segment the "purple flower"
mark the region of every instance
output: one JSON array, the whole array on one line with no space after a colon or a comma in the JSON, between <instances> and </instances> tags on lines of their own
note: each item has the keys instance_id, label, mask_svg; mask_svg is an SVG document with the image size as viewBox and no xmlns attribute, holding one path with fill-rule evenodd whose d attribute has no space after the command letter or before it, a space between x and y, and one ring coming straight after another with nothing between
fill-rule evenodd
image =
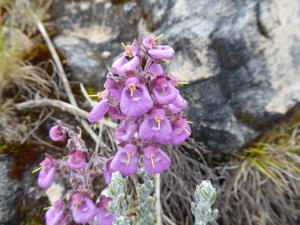
<instances>
[{"instance_id":1,"label":"purple flower","mask_svg":"<svg viewBox=\"0 0 300 225\"><path fill-rule=\"evenodd\" d=\"M172 47L165 45L158 45L148 51L149 54L152 58L157 59L171 59L175 54L175 52Z\"/></svg>"},{"instance_id":2,"label":"purple flower","mask_svg":"<svg viewBox=\"0 0 300 225\"><path fill-rule=\"evenodd\" d=\"M134 174L137 172L138 160L137 151L137 147L131 144L128 144L123 147L124 148L119 148L118 152L116 154L113 158L111 163L110 166L113 171L118 171L124 176L129 176Z\"/></svg>"},{"instance_id":3,"label":"purple flower","mask_svg":"<svg viewBox=\"0 0 300 225\"><path fill-rule=\"evenodd\" d=\"M144 141L153 141L157 142L161 144L167 144L171 141L172 135L172 129L171 125L169 121L165 116L165 114L164 110L160 109L155 109L151 112L150 117L144 119L139 129L139 134L140 138Z\"/></svg>"},{"instance_id":4,"label":"purple flower","mask_svg":"<svg viewBox=\"0 0 300 225\"><path fill-rule=\"evenodd\" d=\"M173 144L180 144L184 142L191 134L191 129L186 120L182 118L179 118L173 125L173 135L172 140Z\"/></svg>"},{"instance_id":5,"label":"purple flower","mask_svg":"<svg viewBox=\"0 0 300 225\"><path fill-rule=\"evenodd\" d=\"M56 201L53 206L48 209L45 216L46 221L46 225L66 225L70 223L68 216L64 210L64 205L63 200L60 199Z\"/></svg>"},{"instance_id":6,"label":"purple flower","mask_svg":"<svg viewBox=\"0 0 300 225\"><path fill-rule=\"evenodd\" d=\"M149 49L153 49L151 48L156 44L155 41L156 40L154 35L152 35L144 39L142 43L143 43L144 46Z\"/></svg>"},{"instance_id":7,"label":"purple flower","mask_svg":"<svg viewBox=\"0 0 300 225\"><path fill-rule=\"evenodd\" d=\"M170 103L175 100L178 94L178 90L174 87L168 83L167 79L163 77L158 77L158 78L154 80L152 90L154 96L157 103L158 102L160 104L165 105Z\"/></svg>"},{"instance_id":8,"label":"purple flower","mask_svg":"<svg viewBox=\"0 0 300 225\"><path fill-rule=\"evenodd\" d=\"M109 115L111 118L111 119L115 120L120 119L124 116L119 112L119 110L116 106L110 105L109 108L109 112L108 110Z\"/></svg>"},{"instance_id":9,"label":"purple flower","mask_svg":"<svg viewBox=\"0 0 300 225\"><path fill-rule=\"evenodd\" d=\"M122 76L127 72L131 72L136 70L140 62L140 60L138 56L134 56L134 57L130 59L127 57L123 56L115 61L112 65L112 72L118 74Z\"/></svg>"},{"instance_id":10,"label":"purple flower","mask_svg":"<svg viewBox=\"0 0 300 225\"><path fill-rule=\"evenodd\" d=\"M89 122L94 123L95 123L102 119L107 112L108 112L109 108L108 101L107 99L104 99L98 103L97 104L92 110L89 114L88 117Z\"/></svg>"},{"instance_id":11,"label":"purple flower","mask_svg":"<svg viewBox=\"0 0 300 225\"><path fill-rule=\"evenodd\" d=\"M126 80L125 88L122 91L120 105L120 109L123 114L128 116L135 117L140 116L148 112L153 106L153 102L147 89L144 85L140 84L138 79L134 77L132 77Z\"/></svg>"},{"instance_id":12,"label":"purple flower","mask_svg":"<svg viewBox=\"0 0 300 225\"><path fill-rule=\"evenodd\" d=\"M160 173L166 170L170 167L171 163L171 160L166 153L159 148L154 146L149 146L143 149L144 153L144 164L147 174L155 174Z\"/></svg>"},{"instance_id":13,"label":"purple flower","mask_svg":"<svg viewBox=\"0 0 300 225\"><path fill-rule=\"evenodd\" d=\"M182 110L186 109L188 105L187 104L186 100L178 93L176 99L168 105L168 109L173 113L177 113L181 111Z\"/></svg>"},{"instance_id":14,"label":"purple flower","mask_svg":"<svg viewBox=\"0 0 300 225\"><path fill-rule=\"evenodd\" d=\"M40 166L41 169L39 173L38 180L38 184L42 189L46 189L50 187L54 180L56 171L54 166L53 161L50 157L46 157L40 164L41 168Z\"/></svg>"},{"instance_id":15,"label":"purple flower","mask_svg":"<svg viewBox=\"0 0 300 225\"><path fill-rule=\"evenodd\" d=\"M111 181L112 174L113 172L110 165L111 165L111 163L112 159L110 159L106 161L104 166L103 173L105 180L106 184L109 184Z\"/></svg>"},{"instance_id":16,"label":"purple flower","mask_svg":"<svg viewBox=\"0 0 300 225\"><path fill-rule=\"evenodd\" d=\"M97 209L92 200L87 197L85 197L85 195L80 193L76 193L72 195L71 200L71 210L73 218L76 223L83 224L90 222L95 216L97 212Z\"/></svg>"},{"instance_id":17,"label":"purple flower","mask_svg":"<svg viewBox=\"0 0 300 225\"><path fill-rule=\"evenodd\" d=\"M61 125L57 125L53 126L50 130L49 133L50 138L54 141L60 141L64 140L65 136L66 136L66 132Z\"/></svg>"},{"instance_id":18,"label":"purple flower","mask_svg":"<svg viewBox=\"0 0 300 225\"><path fill-rule=\"evenodd\" d=\"M148 49L152 49L153 47L157 46L156 41L162 37L164 35L162 34L161 34L157 36L152 35L148 37L143 39L143 42L142 42L144 46Z\"/></svg>"},{"instance_id":19,"label":"purple flower","mask_svg":"<svg viewBox=\"0 0 300 225\"><path fill-rule=\"evenodd\" d=\"M119 101L121 96L121 91L117 85L116 81L110 78L108 78L105 83L104 86L108 91L115 99Z\"/></svg>"},{"instance_id":20,"label":"purple flower","mask_svg":"<svg viewBox=\"0 0 300 225\"><path fill-rule=\"evenodd\" d=\"M74 169L81 169L85 167L87 165L86 160L86 152L80 151L75 150L75 151L72 152L69 156L68 161L67 161L69 166Z\"/></svg>"},{"instance_id":21,"label":"purple flower","mask_svg":"<svg viewBox=\"0 0 300 225\"><path fill-rule=\"evenodd\" d=\"M147 72L148 72L156 76L161 75L164 73L163 69L160 64L153 63L147 70Z\"/></svg>"},{"instance_id":22,"label":"purple flower","mask_svg":"<svg viewBox=\"0 0 300 225\"><path fill-rule=\"evenodd\" d=\"M97 218L97 225L112 225L115 220L115 216L111 213L107 211L107 209L109 202L111 199L109 197L101 196L100 201L98 205Z\"/></svg>"},{"instance_id":23,"label":"purple flower","mask_svg":"<svg viewBox=\"0 0 300 225\"><path fill-rule=\"evenodd\" d=\"M137 130L137 125L134 121L130 120L123 120L119 125L119 126L115 131L115 136L118 141L122 142L126 142L130 140L133 137Z\"/></svg>"},{"instance_id":24,"label":"purple flower","mask_svg":"<svg viewBox=\"0 0 300 225\"><path fill-rule=\"evenodd\" d=\"M134 43L130 45L126 45L122 43L123 48L124 46L125 51L120 58L115 61L112 65L112 72L118 74L122 76L123 75L127 72L136 70L140 62L140 61L137 55L138 51L138 47Z\"/></svg>"}]
</instances>

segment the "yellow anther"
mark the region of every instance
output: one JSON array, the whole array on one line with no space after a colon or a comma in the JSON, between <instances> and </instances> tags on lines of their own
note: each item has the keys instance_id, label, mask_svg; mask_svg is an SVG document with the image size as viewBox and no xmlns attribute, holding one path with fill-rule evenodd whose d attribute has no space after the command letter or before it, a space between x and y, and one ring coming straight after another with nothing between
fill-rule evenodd
<instances>
[{"instance_id":1,"label":"yellow anther","mask_svg":"<svg viewBox=\"0 0 300 225\"><path fill-rule=\"evenodd\" d=\"M175 83L178 85L185 85L190 83L186 81L185 81L179 81Z\"/></svg>"},{"instance_id":2,"label":"yellow anther","mask_svg":"<svg viewBox=\"0 0 300 225\"><path fill-rule=\"evenodd\" d=\"M189 135L191 135L191 133L185 128L182 129Z\"/></svg>"},{"instance_id":3,"label":"yellow anther","mask_svg":"<svg viewBox=\"0 0 300 225\"><path fill-rule=\"evenodd\" d=\"M128 55L130 57L134 56L133 55L133 53L130 46L126 45L122 42L121 45L125 50L126 55Z\"/></svg>"},{"instance_id":4,"label":"yellow anther","mask_svg":"<svg viewBox=\"0 0 300 225\"><path fill-rule=\"evenodd\" d=\"M156 41L163 37L165 35L163 33L159 35L154 38L155 42Z\"/></svg>"},{"instance_id":5,"label":"yellow anther","mask_svg":"<svg viewBox=\"0 0 300 225\"><path fill-rule=\"evenodd\" d=\"M128 159L126 165L128 166L130 164L131 158L131 153L129 151L127 154Z\"/></svg>"},{"instance_id":6,"label":"yellow anther","mask_svg":"<svg viewBox=\"0 0 300 225\"><path fill-rule=\"evenodd\" d=\"M43 169L43 166L40 167L32 171L32 174L37 172L42 169Z\"/></svg>"},{"instance_id":7,"label":"yellow anther","mask_svg":"<svg viewBox=\"0 0 300 225\"><path fill-rule=\"evenodd\" d=\"M160 131L161 125L161 119L159 118L155 118L156 123L157 121L157 126Z\"/></svg>"},{"instance_id":8,"label":"yellow anther","mask_svg":"<svg viewBox=\"0 0 300 225\"><path fill-rule=\"evenodd\" d=\"M127 46L128 45L126 45L122 42L121 41L121 45L126 51Z\"/></svg>"},{"instance_id":9,"label":"yellow anther","mask_svg":"<svg viewBox=\"0 0 300 225\"><path fill-rule=\"evenodd\" d=\"M163 62L168 63L169 63L169 60L166 59L162 59Z\"/></svg>"},{"instance_id":10,"label":"yellow anther","mask_svg":"<svg viewBox=\"0 0 300 225\"><path fill-rule=\"evenodd\" d=\"M47 210L53 207L51 206L47 207L42 209L45 210Z\"/></svg>"},{"instance_id":11,"label":"yellow anther","mask_svg":"<svg viewBox=\"0 0 300 225\"><path fill-rule=\"evenodd\" d=\"M155 165L152 155L151 157L151 161L153 169L154 169Z\"/></svg>"},{"instance_id":12,"label":"yellow anther","mask_svg":"<svg viewBox=\"0 0 300 225\"><path fill-rule=\"evenodd\" d=\"M136 89L137 88L133 85L132 84L129 88L130 92L130 96L132 97L134 93L134 92Z\"/></svg>"},{"instance_id":13,"label":"yellow anther","mask_svg":"<svg viewBox=\"0 0 300 225\"><path fill-rule=\"evenodd\" d=\"M193 124L193 122L188 120L187 119L187 123L192 124Z\"/></svg>"}]
</instances>

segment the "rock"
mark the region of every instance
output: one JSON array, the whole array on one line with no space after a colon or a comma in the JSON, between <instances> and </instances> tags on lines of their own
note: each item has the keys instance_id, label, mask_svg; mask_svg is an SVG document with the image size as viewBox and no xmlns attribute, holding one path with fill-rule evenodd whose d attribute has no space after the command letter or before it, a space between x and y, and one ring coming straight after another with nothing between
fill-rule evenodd
<instances>
[{"instance_id":1,"label":"rock","mask_svg":"<svg viewBox=\"0 0 300 225\"><path fill-rule=\"evenodd\" d=\"M175 48L177 54L175 60L170 63L169 68L172 74L183 80L189 80L191 84L182 88L185 96L190 101L190 107L188 111L188 118L194 122L193 129L193 136L198 140L202 141L208 149L223 151L239 149L257 137L276 120L282 117L300 101L300 46L299 42L300 34L300 2L265 0L221 0L203 1L181 0L176 1L170 0L163 3L170 6L166 12L163 21L155 31L157 33L164 33L166 42L171 43ZM147 18L151 18L160 13L160 9L154 9L150 5ZM150 1L152 5L161 4L161 0Z\"/></svg>"},{"instance_id":2,"label":"rock","mask_svg":"<svg viewBox=\"0 0 300 225\"><path fill-rule=\"evenodd\" d=\"M21 200L20 185L21 184L16 180L11 179L9 175L12 162L12 158L7 155L4 154L0 155L0 170L1 168L0 178L1 182L0 183L0 224L3 225L15 225L19 224L19 220L17 207Z\"/></svg>"},{"instance_id":3,"label":"rock","mask_svg":"<svg viewBox=\"0 0 300 225\"><path fill-rule=\"evenodd\" d=\"M63 15L57 21L63 32L55 40L56 45L63 51L73 74L76 78L89 84L95 84L95 80L101 81L113 59L120 52L119 43L129 41L136 37L138 32L152 32L165 34L163 42L171 44L177 52L175 60L170 63L168 67L173 75L182 80L189 80L191 84L181 88L190 103L188 118L194 121L193 128L193 137L204 143L207 149L222 151L229 151L241 148L257 137L278 119L282 117L300 101L300 43L300 16L299 12L300 2L284 0L213 0L207 1L185 0L142 0L137 3L133 1L95 1L66 2L62 4Z\"/></svg>"},{"instance_id":4,"label":"rock","mask_svg":"<svg viewBox=\"0 0 300 225\"><path fill-rule=\"evenodd\" d=\"M89 0L85 1L62 1L56 0L53 5L54 7L54 12L57 16L56 23L61 32L54 40L54 44L61 50L65 57L68 65L72 73L71 78L100 89L102 88L101 83L107 72L107 68L109 68L113 59L122 51L120 43L124 43L132 41L136 36L136 32L137 24L141 15L141 10L138 10L137 3L128 1L124 4L117 4L118 1Z\"/></svg>"}]
</instances>

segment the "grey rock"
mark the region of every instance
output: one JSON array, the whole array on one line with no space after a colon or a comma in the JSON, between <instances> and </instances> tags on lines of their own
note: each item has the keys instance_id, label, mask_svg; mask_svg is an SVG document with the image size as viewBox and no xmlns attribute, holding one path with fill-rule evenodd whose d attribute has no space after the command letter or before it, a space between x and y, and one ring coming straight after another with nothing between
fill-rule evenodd
<instances>
[{"instance_id":1,"label":"grey rock","mask_svg":"<svg viewBox=\"0 0 300 225\"><path fill-rule=\"evenodd\" d=\"M165 33L163 42L169 43L177 50L176 58L168 66L172 74L182 80L187 80L192 83L182 88L183 93L190 103L188 111L188 118L194 121L193 128L193 137L204 143L207 149L222 151L229 151L241 148L257 137L276 121L281 118L300 101L300 43L300 2L284 0L142 0L137 3L133 1L121 1L127 3L114 5L110 2L96 0L67 3L61 7L64 13L58 20L59 25L64 32L54 40L57 45L65 54L73 74L82 74L82 77L75 75L79 80L94 84L96 80L102 80L113 58L120 52L119 43L130 41L140 32L146 33L153 32L157 34Z\"/></svg>"},{"instance_id":2,"label":"grey rock","mask_svg":"<svg viewBox=\"0 0 300 225\"><path fill-rule=\"evenodd\" d=\"M97 0L75 1L62 1L56 0L54 3L54 14L56 14L56 24L61 32L54 40L54 44L61 50L65 57L68 65L71 71L71 79L80 81L87 85L93 86L96 88L101 88L101 84L113 59L122 51L120 43L131 42L136 36L137 25L141 16L141 11L138 7L136 2L130 1L124 4L115 4L109 1Z\"/></svg>"},{"instance_id":3,"label":"grey rock","mask_svg":"<svg viewBox=\"0 0 300 225\"><path fill-rule=\"evenodd\" d=\"M1 182L0 183L0 224L3 225L15 225L19 224L18 211L18 207L17 207L21 200L20 185L17 180L15 180L11 179L9 175L12 162L12 158L10 156L6 155L0 155L0 170L1 168L0 178Z\"/></svg>"},{"instance_id":4,"label":"grey rock","mask_svg":"<svg viewBox=\"0 0 300 225\"><path fill-rule=\"evenodd\" d=\"M194 121L193 134L196 139L202 141L208 149L223 151L239 149L257 137L277 120L282 117L300 101L300 79L299 72L300 46L299 42L300 34L300 2L284 0L221 0L200 1L186 0L169 0L164 3L172 6L166 12L163 23L156 29L156 33L165 33L165 40L173 45L177 53L175 60L170 63L169 68L172 74L183 80L189 80L192 84L182 88L185 96L190 101L190 107L188 111L188 118ZM152 18L158 11L150 9L148 18ZM159 0L151 2L155 5Z\"/></svg>"}]
</instances>

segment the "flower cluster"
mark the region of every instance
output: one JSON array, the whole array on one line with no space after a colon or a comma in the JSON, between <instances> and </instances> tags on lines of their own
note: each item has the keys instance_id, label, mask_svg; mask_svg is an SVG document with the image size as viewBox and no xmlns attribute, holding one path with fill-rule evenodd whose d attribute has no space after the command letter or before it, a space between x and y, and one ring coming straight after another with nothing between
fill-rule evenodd
<instances>
[{"instance_id":1,"label":"flower cluster","mask_svg":"<svg viewBox=\"0 0 300 225\"><path fill-rule=\"evenodd\" d=\"M103 194L97 197L93 189L93 183L99 175L104 175L106 183L110 185L110 189L114 190L114 181L121 180L122 176L129 176L137 173L141 155L143 159L144 169L148 175L161 173L169 168L171 164L171 159L162 149L162 145L175 144L181 144L191 133L191 129L182 112L187 107L187 103L180 94L177 86L185 82L178 81L164 70L163 63L173 58L175 53L170 46L157 44L158 37L151 36L147 38L140 38L129 45L123 45L125 50L121 55L112 65L111 72L108 73L104 91L97 95L103 99L90 111L88 120L92 123L96 123L108 113L112 119L118 122L118 126L115 132L115 137L118 144L118 151L111 159L104 159L98 152L90 152L85 145L79 134L59 123L50 129L49 135L52 140L60 142L68 139L66 147L68 154L59 160L47 155L40 165L40 167L32 172L39 172L38 179L38 185L43 189L48 189L53 183L57 176L66 178L68 185L68 190L64 197L57 200L46 212L46 225L69 225L73 219L77 224L86 224L111 225L120 221L120 217L125 217L124 221L128 221L122 207L117 206L125 194L123 188L119 192L124 194L116 199L112 199L115 193L108 195Z\"/></svg>"},{"instance_id":2,"label":"flower cluster","mask_svg":"<svg viewBox=\"0 0 300 225\"><path fill-rule=\"evenodd\" d=\"M47 189L51 186L58 174L68 180L69 186L69 190L64 199L58 199L47 211L45 216L47 225L66 225L71 223L72 219L79 224L85 224L91 222L94 224L103 225L111 225L115 219L114 215L108 211L108 205L111 199L106 196L102 196L94 203L93 198L95 194L93 190L92 183L97 176L103 174L104 159L96 154L90 154L87 149L84 142L77 133L66 127L61 124L59 124L52 127L49 132L50 138L54 141L64 141L68 135L69 137L67 145L68 155L60 159L55 159L47 154L45 158L40 164L40 167L32 172L39 172L38 179L38 185L43 189Z\"/></svg>"},{"instance_id":3,"label":"flower cluster","mask_svg":"<svg viewBox=\"0 0 300 225\"><path fill-rule=\"evenodd\" d=\"M181 144L192 132L187 120L183 117L182 110L187 109L187 103L176 87L184 82L174 79L163 67L163 63L172 59L175 54L173 48L167 45L156 44L159 37L151 36L146 38L140 37L129 45L122 44L125 50L117 60L113 63L104 85L105 90L97 95L102 99L89 114L89 122L95 123L102 119L107 112L113 120L119 121L118 127L115 131L115 137L118 142L119 149L115 156L106 162L106 168L105 172L107 184L113 171L118 171L124 176L129 176L137 173L139 155L143 155L143 160L145 171L149 174L155 174L160 173L170 168L171 160L165 152L161 149L161 145L174 144Z\"/></svg>"}]
</instances>

